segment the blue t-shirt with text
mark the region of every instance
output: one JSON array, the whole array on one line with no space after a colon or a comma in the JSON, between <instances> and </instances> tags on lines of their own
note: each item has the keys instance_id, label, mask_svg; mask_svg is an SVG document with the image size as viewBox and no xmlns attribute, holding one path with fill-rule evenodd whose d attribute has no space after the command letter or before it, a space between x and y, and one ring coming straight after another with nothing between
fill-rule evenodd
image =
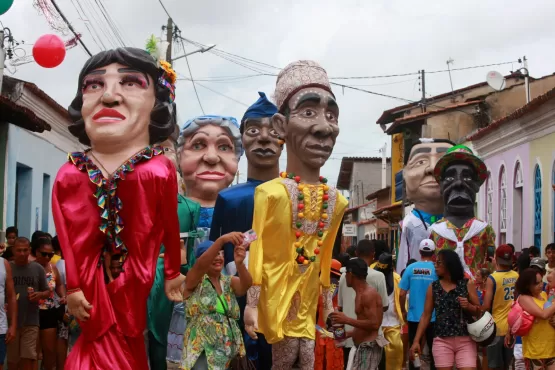
<instances>
[{"instance_id":1,"label":"blue t-shirt with text","mask_svg":"<svg viewBox=\"0 0 555 370\"><path fill-rule=\"evenodd\" d=\"M423 261L419 261L408 266L405 271L399 285L400 288L408 292L409 296L409 305L407 317L408 321L413 322L419 322L424 310L427 290L432 282L438 279L433 262ZM435 309L432 315L431 322L435 322Z\"/></svg>"}]
</instances>

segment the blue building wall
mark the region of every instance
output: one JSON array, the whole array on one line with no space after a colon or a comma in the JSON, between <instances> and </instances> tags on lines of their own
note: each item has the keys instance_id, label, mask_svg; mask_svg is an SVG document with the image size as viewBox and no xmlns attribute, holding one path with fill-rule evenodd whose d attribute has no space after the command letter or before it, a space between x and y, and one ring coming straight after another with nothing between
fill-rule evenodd
<instances>
[{"instance_id":1,"label":"blue building wall","mask_svg":"<svg viewBox=\"0 0 555 370\"><path fill-rule=\"evenodd\" d=\"M47 141L25 130L11 124L10 123L8 133L7 165L8 169L7 184L7 214L6 221L7 227L16 224L16 217L20 236L30 237L33 232L37 230L46 231L55 236L55 229L51 209L51 200L52 186L58 170L67 160L67 153L59 149Z\"/></svg>"}]
</instances>

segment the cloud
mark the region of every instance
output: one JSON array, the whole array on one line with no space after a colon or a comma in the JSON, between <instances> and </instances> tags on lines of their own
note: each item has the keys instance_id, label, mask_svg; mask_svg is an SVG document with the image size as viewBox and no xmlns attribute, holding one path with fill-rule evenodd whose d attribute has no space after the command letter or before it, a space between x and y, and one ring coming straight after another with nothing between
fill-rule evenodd
<instances>
[{"instance_id":1,"label":"cloud","mask_svg":"<svg viewBox=\"0 0 555 370\"><path fill-rule=\"evenodd\" d=\"M314 58L333 76L363 76L439 70L445 69L447 59L454 58L454 68L516 60L524 55L528 56L531 75L538 76L553 73L555 53L550 46L555 43L555 35L551 32L555 1L536 1L532 7L515 0L505 0L450 2L431 0L414 1L408 0L321 0L285 0L270 2L247 0L228 1L210 0L199 2L163 0L185 37L206 44L217 44L219 49L282 68L296 59ZM380 156L378 149L390 141L375 122L384 110L404 103L401 101L334 87L340 106L340 133L334 153L321 172L333 183L337 180L341 156ZM103 15L92 12L101 2L132 46L143 47L150 34L162 35L161 26L166 24L167 17L157 0L59 0L58 4L93 52L100 51L84 22L94 25L107 46L116 43L113 39L107 40L99 24ZM14 77L32 81L66 107L75 94L78 72L88 57L80 46L69 51L65 61L60 67L48 71L30 63L19 67ZM31 0L15 2L11 10L0 18L4 25L11 28L16 38L31 43L44 33L51 33L45 18L34 9ZM276 77L261 76L230 81L200 81L204 85L247 105L257 100L257 90L273 95ZM194 78L203 79L219 76L243 76L257 73L210 53L197 53L188 58ZM395 78L340 81L369 90L413 100L421 99L418 75ZM199 97L206 113L231 115L240 118L246 107L197 85ZM202 113L190 81L179 81L177 87L178 112L181 122ZM490 68L505 73L520 67L517 62L512 65L452 72L454 88L459 88L482 81ZM448 73L426 74L426 89L429 94L439 94L451 90ZM186 60L180 59L174 66L182 76L189 76ZM83 19L76 10L77 2L92 16ZM246 161L244 157L240 164L241 180L246 180ZM257 66L268 72L277 74L278 70L269 67ZM188 52L196 49L185 43ZM285 155L281 162L285 170Z\"/></svg>"}]
</instances>

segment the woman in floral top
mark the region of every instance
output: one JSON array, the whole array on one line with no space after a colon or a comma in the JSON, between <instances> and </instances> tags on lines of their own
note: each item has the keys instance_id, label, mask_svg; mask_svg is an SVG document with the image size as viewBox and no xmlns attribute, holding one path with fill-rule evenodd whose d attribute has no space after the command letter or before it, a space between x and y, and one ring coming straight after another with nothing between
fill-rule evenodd
<instances>
[{"instance_id":1,"label":"woman in floral top","mask_svg":"<svg viewBox=\"0 0 555 370\"><path fill-rule=\"evenodd\" d=\"M456 363L457 369L464 370L476 369L476 363L477 351L475 342L470 338L467 328L467 323L472 321L470 316L479 316L481 310L475 285L472 281L464 278L464 270L461 262L456 252L445 248L438 253L436 263L436 273L439 278L430 285L427 292L424 312L421 318L413 344L410 350L411 357L421 353L420 342L430 321L432 314L435 308L436 318L434 338L432 349L435 365L438 370L451 370Z\"/></svg>"},{"instance_id":2,"label":"woman in floral top","mask_svg":"<svg viewBox=\"0 0 555 370\"><path fill-rule=\"evenodd\" d=\"M252 278L243 262L246 254L243 244L243 234L234 232L222 236L214 242L204 242L197 246L195 253L197 260L187 275L184 297L186 308L186 316L187 326L184 336L184 345L181 369L188 370L224 370L228 368L232 359L238 355L245 356L245 350L240 330L237 321L240 315L238 303L235 296L244 296L252 283ZM224 262L222 246L227 243L235 244L234 257L238 272L238 277L225 276L221 274Z\"/></svg>"}]
</instances>

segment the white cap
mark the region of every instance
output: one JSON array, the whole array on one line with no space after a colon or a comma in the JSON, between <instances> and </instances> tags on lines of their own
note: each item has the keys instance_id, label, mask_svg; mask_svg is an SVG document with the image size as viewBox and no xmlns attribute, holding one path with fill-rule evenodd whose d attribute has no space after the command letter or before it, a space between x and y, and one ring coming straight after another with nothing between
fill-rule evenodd
<instances>
[{"instance_id":1,"label":"white cap","mask_svg":"<svg viewBox=\"0 0 555 370\"><path fill-rule=\"evenodd\" d=\"M430 239L425 239L421 241L419 246L419 250L425 252L433 252L436 248L434 241Z\"/></svg>"}]
</instances>

